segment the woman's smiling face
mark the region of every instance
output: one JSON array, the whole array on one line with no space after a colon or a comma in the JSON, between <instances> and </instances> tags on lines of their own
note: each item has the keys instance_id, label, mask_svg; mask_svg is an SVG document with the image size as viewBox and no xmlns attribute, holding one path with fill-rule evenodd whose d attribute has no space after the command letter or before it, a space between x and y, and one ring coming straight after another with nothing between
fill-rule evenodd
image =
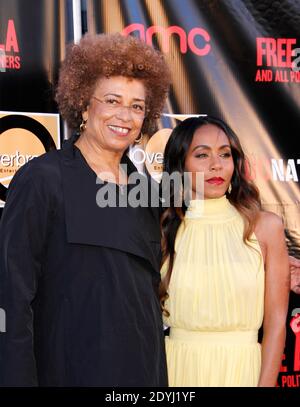
<instances>
[{"instance_id":1,"label":"woman's smiling face","mask_svg":"<svg viewBox=\"0 0 300 407\"><path fill-rule=\"evenodd\" d=\"M97 83L87 109L83 114L83 119L87 120L86 126L85 135L93 138L100 144L102 148L113 151L124 151L129 147L140 134L145 115L146 107L146 94L145 87L142 81L121 76L115 76L108 78L101 78Z\"/></svg>"}]
</instances>

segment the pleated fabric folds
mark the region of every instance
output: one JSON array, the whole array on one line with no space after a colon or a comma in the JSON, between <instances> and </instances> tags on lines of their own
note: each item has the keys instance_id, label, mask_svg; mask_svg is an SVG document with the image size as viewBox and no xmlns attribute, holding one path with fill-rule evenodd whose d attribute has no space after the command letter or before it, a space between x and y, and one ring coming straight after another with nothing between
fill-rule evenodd
<instances>
[{"instance_id":1,"label":"pleated fabric folds","mask_svg":"<svg viewBox=\"0 0 300 407\"><path fill-rule=\"evenodd\" d=\"M171 328L170 335L166 340L169 381L170 386L256 386L259 378L261 362L261 352L260 345L257 341L257 335L263 319L264 283L264 269L263 260L259 244L254 233L248 246L243 241L244 222L239 213L230 203L224 195L220 198L201 201L191 201L184 220L178 231L175 246L176 258L168 291L169 297L164 306L171 315L164 318L164 323ZM167 263L161 269L162 275L166 272Z\"/></svg>"}]
</instances>

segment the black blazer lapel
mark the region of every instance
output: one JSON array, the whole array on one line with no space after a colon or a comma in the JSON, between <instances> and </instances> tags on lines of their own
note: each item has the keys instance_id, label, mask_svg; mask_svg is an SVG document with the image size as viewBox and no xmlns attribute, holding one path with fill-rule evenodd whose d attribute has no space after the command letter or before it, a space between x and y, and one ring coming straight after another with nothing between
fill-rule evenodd
<instances>
[{"instance_id":1,"label":"black blazer lapel","mask_svg":"<svg viewBox=\"0 0 300 407\"><path fill-rule=\"evenodd\" d=\"M64 145L61 156L61 168L65 210L67 238L70 243L100 246L112 248L130 253L147 259L151 264L156 272L159 272L160 262L160 237L158 217L153 215L151 208L119 208L100 208L96 202L97 191L104 186L96 183L96 175L84 164L71 139ZM128 165L128 172L137 170L127 156L123 161Z\"/></svg>"}]
</instances>

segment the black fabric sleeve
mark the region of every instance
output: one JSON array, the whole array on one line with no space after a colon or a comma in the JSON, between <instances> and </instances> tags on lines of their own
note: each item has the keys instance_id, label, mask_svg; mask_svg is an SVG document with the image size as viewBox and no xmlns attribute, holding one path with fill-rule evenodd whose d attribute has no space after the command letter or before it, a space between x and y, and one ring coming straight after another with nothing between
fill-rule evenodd
<instances>
[{"instance_id":1,"label":"black fabric sleeve","mask_svg":"<svg viewBox=\"0 0 300 407\"><path fill-rule=\"evenodd\" d=\"M33 343L33 317L32 304L37 292L38 280L42 270L42 263L49 220L49 200L47 192L47 185L43 182L36 167L32 162L21 168L16 174L10 185L7 198L0 225L0 306L2 314L6 316L5 332L0 332L0 386L33 386L38 385Z\"/></svg>"}]
</instances>

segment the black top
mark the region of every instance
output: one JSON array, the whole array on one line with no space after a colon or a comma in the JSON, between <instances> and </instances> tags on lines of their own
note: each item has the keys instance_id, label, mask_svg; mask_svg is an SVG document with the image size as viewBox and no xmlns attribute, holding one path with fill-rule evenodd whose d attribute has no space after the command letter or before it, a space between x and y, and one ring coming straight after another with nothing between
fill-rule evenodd
<instances>
[{"instance_id":1,"label":"black top","mask_svg":"<svg viewBox=\"0 0 300 407\"><path fill-rule=\"evenodd\" d=\"M96 203L96 194L103 185L96 184L96 175L87 164L79 150L74 145L74 139L64 143L62 150L50 152L31 161L19 170L11 183L0 226L0 307L6 312L6 333L0 333L0 385L85 386L167 386L167 378L162 321L158 297L159 271L161 257L160 248L159 211L155 207L99 208ZM130 172L137 170L127 157L122 157Z\"/></svg>"}]
</instances>

